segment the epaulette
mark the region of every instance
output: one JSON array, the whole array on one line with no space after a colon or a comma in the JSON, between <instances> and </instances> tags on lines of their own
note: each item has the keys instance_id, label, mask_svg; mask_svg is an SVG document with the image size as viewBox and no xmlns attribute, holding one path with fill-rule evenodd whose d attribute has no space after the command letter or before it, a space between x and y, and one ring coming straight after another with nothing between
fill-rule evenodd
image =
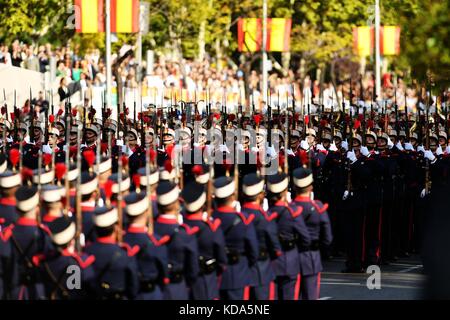
<instances>
[{"instance_id":1,"label":"epaulette","mask_svg":"<svg viewBox=\"0 0 450 320\"><path fill-rule=\"evenodd\" d=\"M136 245L132 247L126 243L121 243L120 246L123 249L127 251L127 255L130 257L134 256L139 252L140 248L138 245Z\"/></svg>"},{"instance_id":2,"label":"epaulette","mask_svg":"<svg viewBox=\"0 0 450 320\"><path fill-rule=\"evenodd\" d=\"M212 221L208 221L208 224L212 231L214 232L218 231L217 230L221 224L221 220L219 219L215 219Z\"/></svg>"},{"instance_id":3,"label":"epaulette","mask_svg":"<svg viewBox=\"0 0 450 320\"><path fill-rule=\"evenodd\" d=\"M14 227L14 225L12 224L7 227L1 232L0 233L0 237L4 242L8 241L11 236L12 236L12 232Z\"/></svg>"},{"instance_id":4,"label":"epaulette","mask_svg":"<svg viewBox=\"0 0 450 320\"><path fill-rule=\"evenodd\" d=\"M198 232L199 231L199 227L195 226L194 227L190 227L186 224L182 224L181 227L185 229L185 230L188 235L192 235Z\"/></svg>"},{"instance_id":5,"label":"epaulette","mask_svg":"<svg viewBox=\"0 0 450 320\"><path fill-rule=\"evenodd\" d=\"M319 214L321 214L325 212L328 208L330 206L326 203L323 203L319 201L315 200L313 200L312 203L314 207L315 207Z\"/></svg>"},{"instance_id":6,"label":"epaulette","mask_svg":"<svg viewBox=\"0 0 450 320\"><path fill-rule=\"evenodd\" d=\"M245 217L242 213L238 212L237 211L237 215L241 218L245 225L248 225L254 220L255 216L254 214L249 214L248 218Z\"/></svg>"},{"instance_id":7,"label":"epaulette","mask_svg":"<svg viewBox=\"0 0 450 320\"><path fill-rule=\"evenodd\" d=\"M297 205L295 210L290 206L286 206L286 207L289 211L290 212L292 217L295 218L296 218L302 214L303 208L304 207L298 206Z\"/></svg>"},{"instance_id":8,"label":"epaulette","mask_svg":"<svg viewBox=\"0 0 450 320\"><path fill-rule=\"evenodd\" d=\"M75 253L74 253L70 256L74 258L82 269L84 269L91 265L95 262L95 256L91 255L87 256L85 260L82 259L84 258Z\"/></svg>"},{"instance_id":9,"label":"epaulette","mask_svg":"<svg viewBox=\"0 0 450 320\"><path fill-rule=\"evenodd\" d=\"M169 242L170 240L170 236L166 235L162 236L159 240L153 235L148 233L149 237L155 246L161 246Z\"/></svg>"},{"instance_id":10,"label":"epaulette","mask_svg":"<svg viewBox=\"0 0 450 320\"><path fill-rule=\"evenodd\" d=\"M270 222L271 221L277 218L278 217L278 213L276 212L273 213L269 215L268 212L265 216L266 220Z\"/></svg>"}]
</instances>

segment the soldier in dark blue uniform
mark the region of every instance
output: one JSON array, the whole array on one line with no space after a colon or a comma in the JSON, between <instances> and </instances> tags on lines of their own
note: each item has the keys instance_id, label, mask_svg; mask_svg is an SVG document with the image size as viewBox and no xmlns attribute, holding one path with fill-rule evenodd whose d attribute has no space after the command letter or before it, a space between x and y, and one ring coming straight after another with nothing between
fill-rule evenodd
<instances>
[{"instance_id":1,"label":"soldier in dark blue uniform","mask_svg":"<svg viewBox=\"0 0 450 320\"><path fill-rule=\"evenodd\" d=\"M275 279L275 275L273 261L277 258L282 255L281 246L279 242L276 222L277 214L275 213L270 215L264 211L261 205L264 198L264 180L256 174L249 174L244 177L242 190L244 195L244 202L242 207L242 211L248 218L252 213L255 217L253 224L256 232L259 248L259 255L258 260L253 269L256 282L252 289L252 296L257 300L275 300L276 296Z\"/></svg>"},{"instance_id":2,"label":"soldier in dark blue uniform","mask_svg":"<svg viewBox=\"0 0 450 320\"><path fill-rule=\"evenodd\" d=\"M39 264L45 286L47 297L52 300L68 300L93 298L91 285L94 279L94 271L92 265L95 260L95 256L75 253L75 240L76 228L75 223L70 217L62 216L49 223L49 228L51 232L51 237L56 250L48 254L41 260ZM80 279L74 280L70 279L71 275L75 275L74 266L78 267Z\"/></svg>"},{"instance_id":3,"label":"soldier in dark blue uniform","mask_svg":"<svg viewBox=\"0 0 450 320\"><path fill-rule=\"evenodd\" d=\"M251 233L251 229L250 225L254 218L253 214L246 217L232 206L235 200L235 183L230 177L221 177L216 179L214 183L216 204L217 206L212 216L221 220L225 239L225 245L228 261L228 265L222 276L221 283L221 298L228 300L249 300L249 287L252 281L251 274L251 268L257 261L259 254L258 249L258 245Z\"/></svg>"},{"instance_id":4,"label":"soldier in dark blue uniform","mask_svg":"<svg viewBox=\"0 0 450 320\"><path fill-rule=\"evenodd\" d=\"M218 278L222 273L226 266L227 260L225 250L225 243L220 219L213 219L204 211L207 198L204 186L195 182L191 182L185 186L182 192L182 197L184 201L184 222L191 228L198 228L199 230L196 234L198 244L199 258L200 274L191 288L192 298L196 300L206 300L219 299L219 289Z\"/></svg>"},{"instance_id":5,"label":"soldier in dark blue uniform","mask_svg":"<svg viewBox=\"0 0 450 320\"><path fill-rule=\"evenodd\" d=\"M9 280L10 298L18 300L28 299L33 300L46 298L41 275L37 267L41 258L53 250L53 246L50 237L48 229L42 225L38 223L39 207L39 196L37 187L22 186L15 192L16 200L16 207L19 217L16 223L12 224L4 230L3 235L5 241L9 241L11 245L12 251L13 266L11 272L13 273L4 278Z\"/></svg>"},{"instance_id":6,"label":"soldier in dark blue uniform","mask_svg":"<svg viewBox=\"0 0 450 320\"><path fill-rule=\"evenodd\" d=\"M364 258L366 254L365 240L366 224L366 215L369 202L368 186L370 185L373 174L371 168L367 163L367 159L360 151L362 139L358 134L351 141L351 151L347 151L347 161L346 165L347 171L347 176L345 184L345 189L343 197L346 212L344 221L345 227L347 256L346 267L342 272L356 273L360 273L364 271Z\"/></svg>"},{"instance_id":7,"label":"soldier in dark blue uniform","mask_svg":"<svg viewBox=\"0 0 450 320\"><path fill-rule=\"evenodd\" d=\"M323 203L318 200L312 200L311 197L313 190L313 175L311 170L302 168L297 168L293 174L296 196L294 200L295 205L303 208L302 216L309 233L311 241L310 246L299 246L301 280L300 293L302 299L310 300L319 298L320 282L320 274L322 267L320 252L320 247L326 248L331 245L332 239L331 227L327 211L328 205Z\"/></svg>"},{"instance_id":8,"label":"soldier in dark blue uniform","mask_svg":"<svg viewBox=\"0 0 450 320\"><path fill-rule=\"evenodd\" d=\"M158 184L159 178L159 170L156 168L151 168L149 177L146 176L146 172L145 168L141 168L137 171L140 176L140 185L144 187L145 188L149 183L150 185L150 195L152 207L153 219L156 219L158 215L157 199L156 194L156 188Z\"/></svg>"},{"instance_id":9,"label":"soldier in dark blue uniform","mask_svg":"<svg viewBox=\"0 0 450 320\"><path fill-rule=\"evenodd\" d=\"M156 189L159 215L155 223L155 232L163 237L169 237L168 245L169 275L170 283L165 287L164 294L164 299L181 300L187 300L189 296L188 288L195 282L199 274L198 251L195 234L200 230L197 226L192 228L185 224L182 224L179 213L180 208L179 201L179 187L168 181L161 181Z\"/></svg>"},{"instance_id":10,"label":"soldier in dark blue uniform","mask_svg":"<svg viewBox=\"0 0 450 320\"><path fill-rule=\"evenodd\" d=\"M123 240L132 248L138 247L140 249L135 256L137 260L139 281L139 292L136 299L143 300L159 300L163 299L163 294L164 286L169 283L168 274L168 265L167 244L169 240L168 236L162 237L149 231L147 226L149 217L149 200L145 192L139 192L139 186L137 191L132 193L125 197L126 206L125 210L128 217L129 223L126 233Z\"/></svg>"},{"instance_id":11,"label":"soldier in dark blue uniform","mask_svg":"<svg viewBox=\"0 0 450 320\"><path fill-rule=\"evenodd\" d=\"M96 241L86 247L86 253L90 254L95 256L95 261L93 265L95 273L95 279L93 289L96 297L100 299L111 299L116 300L133 299L137 296L139 287L138 278L138 270L135 255L140 248L131 248L127 244L118 244L118 234L120 231L118 227L118 213L115 207L104 206L95 209L94 223L97 236Z\"/></svg>"},{"instance_id":12,"label":"soldier in dark blue uniform","mask_svg":"<svg viewBox=\"0 0 450 320\"><path fill-rule=\"evenodd\" d=\"M81 173L81 184L80 188L81 192L81 198L82 224L82 231L87 242L91 242L96 239L96 235L94 225L94 212L96 208L96 200L98 189L98 179L96 173L86 171Z\"/></svg>"},{"instance_id":13,"label":"soldier in dark blue uniform","mask_svg":"<svg viewBox=\"0 0 450 320\"><path fill-rule=\"evenodd\" d=\"M42 223L48 227L50 223L63 215L63 208L61 198L62 200L62 193L64 190L62 186L50 185L42 186L41 191L42 207L43 211L41 213Z\"/></svg>"},{"instance_id":14,"label":"soldier in dark blue uniform","mask_svg":"<svg viewBox=\"0 0 450 320\"><path fill-rule=\"evenodd\" d=\"M11 171L6 171L0 174L0 192L1 196L0 201L0 225L5 228L16 221L18 217L16 210L16 204L15 193L21 183L21 177L20 173L15 173Z\"/></svg>"},{"instance_id":15,"label":"soldier in dark blue uniform","mask_svg":"<svg viewBox=\"0 0 450 320\"><path fill-rule=\"evenodd\" d=\"M299 295L300 285L300 259L298 251L298 247L305 247L310 245L310 236L307 228L302 218L302 207L288 205L286 197L289 184L288 177L285 173L278 173L267 177L267 181L268 199L270 208L267 214L271 217L276 215L275 220L277 223L278 237L281 245L282 253L275 261L274 266L276 277L278 300L297 300Z\"/></svg>"},{"instance_id":16,"label":"soldier in dark blue uniform","mask_svg":"<svg viewBox=\"0 0 450 320\"><path fill-rule=\"evenodd\" d=\"M0 227L0 300L4 300L9 297L5 294L9 291L7 287L5 289L5 283L8 283L7 278L10 274L10 270L8 270L8 266L10 266L11 256L11 242L4 240L4 236L2 232L1 225Z\"/></svg>"}]
</instances>

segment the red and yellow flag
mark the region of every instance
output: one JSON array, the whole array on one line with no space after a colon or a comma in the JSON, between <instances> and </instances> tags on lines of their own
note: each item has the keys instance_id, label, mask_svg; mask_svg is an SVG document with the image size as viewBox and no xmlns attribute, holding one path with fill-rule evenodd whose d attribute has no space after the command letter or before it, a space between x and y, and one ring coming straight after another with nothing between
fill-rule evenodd
<instances>
[{"instance_id":1,"label":"red and yellow flag","mask_svg":"<svg viewBox=\"0 0 450 320\"><path fill-rule=\"evenodd\" d=\"M374 27L362 26L364 27L357 27L353 29L353 45L355 54L362 56L369 56L373 53L375 45L375 36ZM381 26L380 29L380 55L398 55L400 52L400 27L396 26Z\"/></svg>"},{"instance_id":2,"label":"red and yellow flag","mask_svg":"<svg viewBox=\"0 0 450 320\"><path fill-rule=\"evenodd\" d=\"M76 28L76 32L89 33L93 33L104 32L104 26L105 24L103 18L104 17L103 12L104 4L103 0L75 0Z\"/></svg>"},{"instance_id":3,"label":"red and yellow flag","mask_svg":"<svg viewBox=\"0 0 450 320\"><path fill-rule=\"evenodd\" d=\"M380 51L382 55L398 55L400 52L400 27L396 26L383 26L380 30Z\"/></svg>"},{"instance_id":4,"label":"red and yellow flag","mask_svg":"<svg viewBox=\"0 0 450 320\"><path fill-rule=\"evenodd\" d=\"M353 45L354 51L357 55L362 56L370 56L373 52L374 35L374 31L372 27L364 26L360 27L353 28Z\"/></svg>"},{"instance_id":5,"label":"red and yellow flag","mask_svg":"<svg viewBox=\"0 0 450 320\"><path fill-rule=\"evenodd\" d=\"M240 18L238 21L238 49L242 52L253 52L261 50L262 46L262 19L258 18ZM291 26L292 20L283 18L273 18L271 19L267 19L267 51L280 52L285 51L289 51Z\"/></svg>"},{"instance_id":6,"label":"red and yellow flag","mask_svg":"<svg viewBox=\"0 0 450 320\"><path fill-rule=\"evenodd\" d=\"M139 31L139 0L111 0L110 9L111 32L116 33L134 33ZM76 12L76 32L91 33L104 32L104 0L75 0Z\"/></svg>"}]
</instances>

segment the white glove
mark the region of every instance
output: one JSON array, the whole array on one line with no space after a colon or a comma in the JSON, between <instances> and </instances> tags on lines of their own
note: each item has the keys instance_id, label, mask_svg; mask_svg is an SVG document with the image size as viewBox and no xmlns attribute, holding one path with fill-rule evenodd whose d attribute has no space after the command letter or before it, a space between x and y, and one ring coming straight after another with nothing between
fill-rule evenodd
<instances>
[{"instance_id":1,"label":"white glove","mask_svg":"<svg viewBox=\"0 0 450 320\"><path fill-rule=\"evenodd\" d=\"M357 159L355 153L353 151L349 151L348 153L347 151L347 159L349 159L352 164L357 161Z\"/></svg>"},{"instance_id":2,"label":"white glove","mask_svg":"<svg viewBox=\"0 0 450 320\"><path fill-rule=\"evenodd\" d=\"M394 146L396 146L398 150L403 151L404 151L404 149L400 141Z\"/></svg>"},{"instance_id":3,"label":"white glove","mask_svg":"<svg viewBox=\"0 0 450 320\"><path fill-rule=\"evenodd\" d=\"M240 212L241 210L241 206L239 202L240 201L235 201L237 200L233 201L232 206L237 212Z\"/></svg>"},{"instance_id":4,"label":"white glove","mask_svg":"<svg viewBox=\"0 0 450 320\"><path fill-rule=\"evenodd\" d=\"M123 140L119 139L117 140L116 141L116 145L119 146L123 146Z\"/></svg>"},{"instance_id":5,"label":"white glove","mask_svg":"<svg viewBox=\"0 0 450 320\"><path fill-rule=\"evenodd\" d=\"M353 193L348 191L349 190L346 190L343 195L342 200L346 201L344 200L346 200L351 196L353 196Z\"/></svg>"},{"instance_id":6,"label":"white glove","mask_svg":"<svg viewBox=\"0 0 450 320\"><path fill-rule=\"evenodd\" d=\"M434 161L436 158L432 152L433 151L427 150L424 153L424 157L430 160L430 161Z\"/></svg>"},{"instance_id":7,"label":"white glove","mask_svg":"<svg viewBox=\"0 0 450 320\"><path fill-rule=\"evenodd\" d=\"M220 146L219 144L219 151L222 152L230 153L229 149L228 148L225 144L221 144Z\"/></svg>"},{"instance_id":8,"label":"white glove","mask_svg":"<svg viewBox=\"0 0 450 320\"><path fill-rule=\"evenodd\" d=\"M291 149L287 149L287 152L286 152L288 156L295 156L295 154Z\"/></svg>"},{"instance_id":9,"label":"white glove","mask_svg":"<svg viewBox=\"0 0 450 320\"><path fill-rule=\"evenodd\" d=\"M425 189L423 189L420 194L420 197L423 198L427 195L427 193Z\"/></svg>"},{"instance_id":10,"label":"white glove","mask_svg":"<svg viewBox=\"0 0 450 320\"><path fill-rule=\"evenodd\" d=\"M257 152L259 151L258 147L253 147L252 146L251 151L256 153Z\"/></svg>"},{"instance_id":11,"label":"white glove","mask_svg":"<svg viewBox=\"0 0 450 320\"><path fill-rule=\"evenodd\" d=\"M436 155L439 156L443 154L444 154L444 153L441 146L439 146L436 150Z\"/></svg>"},{"instance_id":12,"label":"white glove","mask_svg":"<svg viewBox=\"0 0 450 320\"><path fill-rule=\"evenodd\" d=\"M292 200L292 197L290 192L288 192L286 196L286 199L289 204Z\"/></svg>"},{"instance_id":13,"label":"white glove","mask_svg":"<svg viewBox=\"0 0 450 320\"><path fill-rule=\"evenodd\" d=\"M308 142L306 140L302 140L300 144L300 147L304 150L309 150L310 147L309 146Z\"/></svg>"},{"instance_id":14,"label":"white glove","mask_svg":"<svg viewBox=\"0 0 450 320\"><path fill-rule=\"evenodd\" d=\"M43 153L52 154L53 152L52 148L47 144L42 146L42 151Z\"/></svg>"},{"instance_id":15,"label":"white glove","mask_svg":"<svg viewBox=\"0 0 450 320\"><path fill-rule=\"evenodd\" d=\"M417 152L421 152L425 153L425 149L424 149L423 145L421 145L417 147Z\"/></svg>"},{"instance_id":16,"label":"white glove","mask_svg":"<svg viewBox=\"0 0 450 320\"><path fill-rule=\"evenodd\" d=\"M367 157L370 154L368 148L366 146L362 146L360 150L363 155Z\"/></svg>"},{"instance_id":17,"label":"white glove","mask_svg":"<svg viewBox=\"0 0 450 320\"><path fill-rule=\"evenodd\" d=\"M347 151L348 151L348 142L346 141L342 141L341 145L344 150Z\"/></svg>"},{"instance_id":18,"label":"white glove","mask_svg":"<svg viewBox=\"0 0 450 320\"><path fill-rule=\"evenodd\" d=\"M238 145L238 150L240 151L244 151L245 150L243 145L241 144Z\"/></svg>"},{"instance_id":19,"label":"white glove","mask_svg":"<svg viewBox=\"0 0 450 320\"><path fill-rule=\"evenodd\" d=\"M408 142L406 142L405 145L404 149L408 151L414 151L414 148L412 144Z\"/></svg>"},{"instance_id":20,"label":"white glove","mask_svg":"<svg viewBox=\"0 0 450 320\"><path fill-rule=\"evenodd\" d=\"M317 144L316 147L318 151L326 151L326 150L323 146L322 144Z\"/></svg>"},{"instance_id":21,"label":"white glove","mask_svg":"<svg viewBox=\"0 0 450 320\"><path fill-rule=\"evenodd\" d=\"M263 202L262 207L264 211L268 211L269 210L269 206L267 198L264 198Z\"/></svg>"},{"instance_id":22,"label":"white glove","mask_svg":"<svg viewBox=\"0 0 450 320\"><path fill-rule=\"evenodd\" d=\"M446 154L450 154L450 144L448 147L447 145L445 152Z\"/></svg>"},{"instance_id":23,"label":"white glove","mask_svg":"<svg viewBox=\"0 0 450 320\"><path fill-rule=\"evenodd\" d=\"M335 143L334 142L330 145L329 150L330 151L334 152L338 150Z\"/></svg>"},{"instance_id":24,"label":"white glove","mask_svg":"<svg viewBox=\"0 0 450 320\"><path fill-rule=\"evenodd\" d=\"M276 158L277 156L277 152L276 152L274 147L272 146L271 146L266 149L266 151L267 155L272 159Z\"/></svg>"},{"instance_id":25,"label":"white glove","mask_svg":"<svg viewBox=\"0 0 450 320\"><path fill-rule=\"evenodd\" d=\"M393 141L392 143L391 139L388 139L388 143L387 144L389 149L392 149L394 146Z\"/></svg>"}]
</instances>

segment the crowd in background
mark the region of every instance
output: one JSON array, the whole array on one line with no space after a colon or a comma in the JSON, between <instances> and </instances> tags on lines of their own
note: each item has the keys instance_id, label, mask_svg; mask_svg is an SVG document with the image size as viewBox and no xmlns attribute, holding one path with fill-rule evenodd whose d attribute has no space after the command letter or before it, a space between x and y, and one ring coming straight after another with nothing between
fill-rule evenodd
<instances>
[{"instance_id":1,"label":"crowd in background","mask_svg":"<svg viewBox=\"0 0 450 320\"><path fill-rule=\"evenodd\" d=\"M132 55L121 64L119 73L123 84L125 101L132 101L137 94L142 96L144 104L158 104L162 101L174 100L179 101L207 100L223 104L236 105L241 103L245 105L260 104L262 100L261 87L262 77L259 70L253 70L245 77L243 69L236 65L229 65L218 69L211 59L206 58L202 61L184 59L180 61L171 61L160 55L151 66L144 65L144 75L140 89L137 74L137 59ZM82 55L77 47L69 46L55 47L50 44L35 46L15 41L10 45L0 44L0 63L44 73L49 71L51 56L56 60L56 76L59 82L59 98L63 102L69 83L76 83L83 97L92 98L93 104L101 104L101 93L106 88L106 67L104 58L99 49L88 49ZM335 89L331 82L325 82L321 90L319 80L312 80L307 75L301 88L293 70L289 70L286 76L276 71L269 74L270 101L272 105L284 105L293 101L288 99L294 92L296 101L310 99L329 107L332 103L337 106L343 95L348 99L350 91L350 83L338 84ZM417 89L407 87L400 77L394 87L393 77L389 74L384 74L382 86L382 99L393 101L395 92L398 106L403 109L406 99L408 107L414 112L418 99ZM371 102L374 83L372 72L367 72L362 80L364 89L363 99ZM354 104L360 99L359 87L361 82L355 80L353 87ZM113 73L112 82L112 92L117 93L117 83ZM117 52L112 57L114 61L121 53ZM94 90L97 94L94 98Z\"/></svg>"}]
</instances>

